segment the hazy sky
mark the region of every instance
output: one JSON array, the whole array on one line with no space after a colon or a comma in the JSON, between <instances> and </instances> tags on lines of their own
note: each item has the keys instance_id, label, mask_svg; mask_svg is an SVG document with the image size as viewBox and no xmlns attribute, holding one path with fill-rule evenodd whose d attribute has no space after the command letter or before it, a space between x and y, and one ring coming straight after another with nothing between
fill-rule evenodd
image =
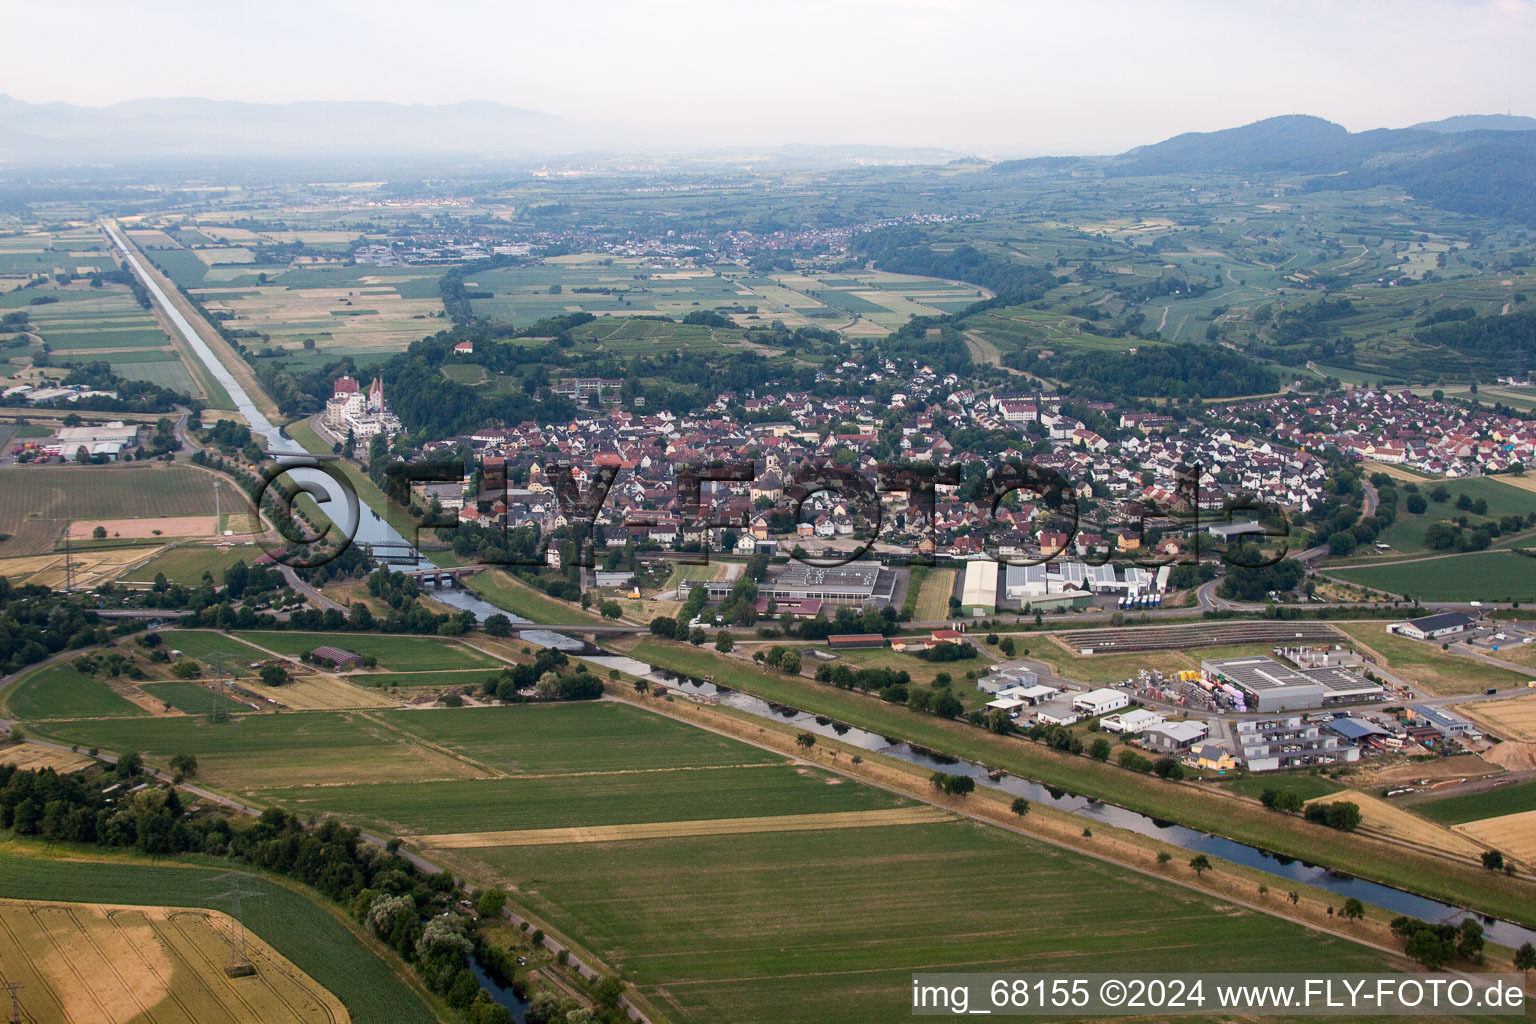
<instances>
[{"instance_id":1,"label":"hazy sky","mask_svg":"<svg viewBox=\"0 0 1536 1024\"><path fill-rule=\"evenodd\" d=\"M1536 0L1379 0L1351 3L1316 0L1060 0L1046 4L1019 0L547 0L534 5L514 0L267 0L249 5L228 0L64 0L53 4L9 4L0 91L33 102L60 100L94 106L140 97L187 96L271 102L324 98L439 103L470 99L496 100L656 139L707 143L866 142L939 145L996 154L1112 152L1188 130L1212 130L1283 113L1314 113L1358 130L1474 112L1536 113Z\"/></svg>"}]
</instances>

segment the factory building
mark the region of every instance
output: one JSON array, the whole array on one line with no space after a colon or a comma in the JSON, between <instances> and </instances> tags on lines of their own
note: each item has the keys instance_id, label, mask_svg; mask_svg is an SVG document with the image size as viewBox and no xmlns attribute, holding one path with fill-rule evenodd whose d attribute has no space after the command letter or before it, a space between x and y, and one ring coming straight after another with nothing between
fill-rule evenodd
<instances>
[{"instance_id":1,"label":"factory building","mask_svg":"<svg viewBox=\"0 0 1536 1024\"><path fill-rule=\"evenodd\" d=\"M1297 710L1380 699L1385 688L1352 672L1337 668L1307 669L1292 668L1266 656L1207 660L1201 666L1205 682L1219 690L1241 710L1264 712Z\"/></svg>"}]
</instances>

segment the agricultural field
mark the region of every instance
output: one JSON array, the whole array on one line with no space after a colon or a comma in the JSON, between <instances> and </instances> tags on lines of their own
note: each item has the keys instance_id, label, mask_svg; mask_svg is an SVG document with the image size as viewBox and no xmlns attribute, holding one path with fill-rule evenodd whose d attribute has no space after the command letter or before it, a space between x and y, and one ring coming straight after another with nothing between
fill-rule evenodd
<instances>
[{"instance_id":1,"label":"agricultural field","mask_svg":"<svg viewBox=\"0 0 1536 1024\"><path fill-rule=\"evenodd\" d=\"M815 714L996 767L1038 781L1262 847L1275 852L1320 863L1399 887L1509 913L1536 914L1527 897L1493 873L1448 864L1443 858L1403 850L1386 859L1378 842L1343 834L1314 836L1285 818L1249 804L1185 786L1174 786L1089 759L1059 755L1040 745L1001 738L958 722L945 721L864 695L757 668L745 661L704 650L647 638L632 647L630 655L651 664L699 678L709 677L730 687ZM1511 910L1524 902L1526 911Z\"/></svg>"},{"instance_id":2,"label":"agricultural field","mask_svg":"<svg viewBox=\"0 0 1536 1024\"><path fill-rule=\"evenodd\" d=\"M1462 833L1487 847L1501 851L1528 866L1536 863L1536 810L1468 822L1457 826L1456 831Z\"/></svg>"},{"instance_id":3,"label":"agricultural field","mask_svg":"<svg viewBox=\"0 0 1536 1024\"><path fill-rule=\"evenodd\" d=\"M92 226L0 239L0 309L25 308L31 324L26 346L7 350L8 359L0 360L0 378L31 382L37 375L33 368L42 343L47 345L52 367L77 362L107 362L117 376L151 382L193 396L205 395L216 409L229 407L228 398L215 384L210 394L183 361L181 353L150 310L141 307L126 284L89 282L90 273L118 271L117 261L104 239ZM28 279L30 274L56 275L51 279Z\"/></svg>"},{"instance_id":4,"label":"agricultural field","mask_svg":"<svg viewBox=\"0 0 1536 1024\"><path fill-rule=\"evenodd\" d=\"M213 474L187 465L142 462L99 466L0 466L0 533L12 535L0 543L0 558L51 553L70 518L119 520L211 515L216 511ZM224 487L222 499L227 510L238 500L232 487Z\"/></svg>"},{"instance_id":5,"label":"agricultural field","mask_svg":"<svg viewBox=\"0 0 1536 1024\"><path fill-rule=\"evenodd\" d=\"M368 634L345 634L245 631L237 636L255 647L295 657L321 646L335 646L361 655L377 657L380 671L405 672L432 672L471 669L500 670L500 662L464 644L435 637Z\"/></svg>"},{"instance_id":6,"label":"agricultural field","mask_svg":"<svg viewBox=\"0 0 1536 1024\"><path fill-rule=\"evenodd\" d=\"M136 546L83 548L74 551L72 559L76 587L93 587L116 579L126 568L154 553L159 548ZM37 585L59 588L63 587L67 579L66 554L61 550L53 553L0 558L0 574L22 585Z\"/></svg>"},{"instance_id":7,"label":"agricultural field","mask_svg":"<svg viewBox=\"0 0 1536 1024\"><path fill-rule=\"evenodd\" d=\"M1433 643L1418 641L1388 632L1384 621L1335 624L1369 652L1374 651L1386 668L1436 695L1456 695L1480 693L1487 688L1503 689L1523 686L1526 680L1524 676L1469 656L1452 655Z\"/></svg>"},{"instance_id":8,"label":"agricultural field","mask_svg":"<svg viewBox=\"0 0 1536 1024\"><path fill-rule=\"evenodd\" d=\"M593 340L614 352L629 353L652 349L659 340L669 348L710 349L740 343L740 330L658 324L643 327L626 321L634 316L664 316L678 319L695 310L718 311L730 317L738 328L778 321L790 327L815 326L836 329L854 335L884 335L916 315L934 316L962 309L987 295L973 286L916 276L874 272L823 274L811 270L755 276L742 267L659 266L641 259L575 256L550 258L540 264L488 270L465 282L476 312L525 327L546 318L587 311L600 319L576 332L579 340Z\"/></svg>"},{"instance_id":9,"label":"agricultural field","mask_svg":"<svg viewBox=\"0 0 1536 1024\"><path fill-rule=\"evenodd\" d=\"M246 952L256 969L254 978L232 979L225 973L232 920L223 913L204 909L0 900L0 961L6 964L6 980L21 983L28 1007L69 1024L91 1021L147 1022L194 1020L201 1024L246 1024L254 1019L273 1024L345 1024L350 1018L342 1003L251 931L246 936Z\"/></svg>"},{"instance_id":10,"label":"agricultural field","mask_svg":"<svg viewBox=\"0 0 1536 1024\"><path fill-rule=\"evenodd\" d=\"M1356 584L1421 601L1530 601L1536 598L1536 560L1508 551L1486 551L1353 568L1327 569L1328 574Z\"/></svg>"},{"instance_id":11,"label":"agricultural field","mask_svg":"<svg viewBox=\"0 0 1536 1024\"><path fill-rule=\"evenodd\" d=\"M439 329L442 310L438 287L441 268L356 266L346 262L357 233L320 230L262 232L201 222L165 224L164 230L129 233L161 270L232 330L258 332L265 340L249 353L253 363L276 359L295 371L350 355L363 368L377 363ZM273 262L257 261L267 247L302 243L302 255L273 256Z\"/></svg>"},{"instance_id":12,"label":"agricultural field","mask_svg":"<svg viewBox=\"0 0 1536 1024\"><path fill-rule=\"evenodd\" d=\"M1511 784L1464 795L1419 801L1406 805L1416 814L1442 824L1454 825L1482 819L1536 810L1536 781Z\"/></svg>"},{"instance_id":13,"label":"agricultural field","mask_svg":"<svg viewBox=\"0 0 1536 1024\"><path fill-rule=\"evenodd\" d=\"M515 844L515 832L708 820L733 821L740 818L873 811L909 806L909 802L884 792L844 783L818 770L796 768L767 753L758 753L755 764L706 768L688 765L646 770L616 770L569 774L523 774L488 780L336 787L320 786L271 791L264 796L302 814L321 810L401 836L421 837L425 846L445 845L449 837L470 833L489 837L486 845Z\"/></svg>"},{"instance_id":14,"label":"agricultural field","mask_svg":"<svg viewBox=\"0 0 1536 1024\"><path fill-rule=\"evenodd\" d=\"M61 774L67 774L81 769L95 763L94 759L85 754L31 742L22 742L7 746L0 746L0 764L10 764L23 771L36 771L51 769Z\"/></svg>"},{"instance_id":15,"label":"agricultural field","mask_svg":"<svg viewBox=\"0 0 1536 1024\"><path fill-rule=\"evenodd\" d=\"M929 568L922 581L914 607L913 620L921 622L943 621L951 617L949 600L953 592L958 571L951 569Z\"/></svg>"},{"instance_id":16,"label":"agricultural field","mask_svg":"<svg viewBox=\"0 0 1536 1024\"><path fill-rule=\"evenodd\" d=\"M1232 970L1269 964L1277 945L1294 943L1299 961L1346 971L1384 962L1378 955L1336 939L1307 936L1300 928L1159 882L1126 877L1122 870L974 822L916 822L900 825L453 850L454 858L513 885L539 915L562 924L577 941L607 958L673 1021L844 1022L851 1001L866 1019L893 1019L907 1010L913 964L940 971L984 970L1001 962L1049 972L1109 951L1147 971L1174 970L1204 962L1213 941ZM938 870L954 884L913 884ZM1028 863L1027 882L1017 869Z\"/></svg>"},{"instance_id":17,"label":"agricultural field","mask_svg":"<svg viewBox=\"0 0 1536 1024\"><path fill-rule=\"evenodd\" d=\"M242 906L249 937L273 954L266 962L307 975L311 983L331 995L356 1024L436 1024L437 1019L413 987L401 979L394 966L369 949L345 918L296 889L252 874L242 884L252 898ZM0 898L214 910L228 909L228 901L218 898L228 887L221 868L183 866L161 861L152 864L120 858L93 860L77 854L66 860L48 859L37 844L12 843L0 847ZM124 963L132 964L162 948L151 936L149 942L129 951ZM149 1022L154 1017L101 1015L97 1012L76 1020ZM243 1024L266 1019L248 1014L233 1018L232 1024ZM22 991L23 1007L28 1007L26 992L39 993L45 989L40 979L35 988ZM30 1019L65 1023L69 1018L46 1015ZM172 988L180 992L181 979L172 972ZM222 962L215 951L214 966Z\"/></svg>"},{"instance_id":18,"label":"agricultural field","mask_svg":"<svg viewBox=\"0 0 1536 1024\"><path fill-rule=\"evenodd\" d=\"M1536 743L1536 692L1525 696L1504 700L1470 703L1462 706L1457 710L1482 725L1512 740L1528 743Z\"/></svg>"},{"instance_id":19,"label":"agricultural field","mask_svg":"<svg viewBox=\"0 0 1536 1024\"><path fill-rule=\"evenodd\" d=\"M59 662L39 669L0 693L0 704L13 716L25 720L63 719L137 716L145 714L141 708L113 691L107 683L83 675L67 663Z\"/></svg>"},{"instance_id":20,"label":"agricultural field","mask_svg":"<svg viewBox=\"0 0 1536 1024\"><path fill-rule=\"evenodd\" d=\"M169 582L193 586L200 585L204 573L210 573L215 581L222 580L223 573L237 562L244 561L249 565L262 554L262 549L256 545L202 546L187 545L168 548L145 562L130 569L119 577L119 582L146 584L153 583L157 575L163 574Z\"/></svg>"},{"instance_id":21,"label":"agricultural field","mask_svg":"<svg viewBox=\"0 0 1536 1024\"><path fill-rule=\"evenodd\" d=\"M1483 849L1457 832L1413 814L1402 805L1355 790L1346 789L1336 793L1314 798L1313 802L1349 801L1360 807L1362 827L1400 840L1467 857L1479 857Z\"/></svg>"},{"instance_id":22,"label":"agricultural field","mask_svg":"<svg viewBox=\"0 0 1536 1024\"><path fill-rule=\"evenodd\" d=\"M229 635L209 630L167 630L159 634L168 648L182 651L186 656L210 665L228 675L237 676L254 674L250 664L265 660L269 657L266 653Z\"/></svg>"},{"instance_id":23,"label":"agricultural field","mask_svg":"<svg viewBox=\"0 0 1536 1024\"><path fill-rule=\"evenodd\" d=\"M494 772L443 751L421 746L415 737L396 728L397 715L426 712L368 712L355 711L278 714L232 714L227 722L212 722L204 715L30 723L31 732L64 742L114 751L138 750L152 763L163 765L176 753L193 753L199 760L199 779L204 783L255 797L262 789L298 786L322 778L334 784L372 783L384 778L404 782L490 777Z\"/></svg>"},{"instance_id":24,"label":"agricultural field","mask_svg":"<svg viewBox=\"0 0 1536 1024\"><path fill-rule=\"evenodd\" d=\"M398 702L329 674L314 672L293 675L290 682L278 687L253 685L253 691L295 711L359 709L397 707Z\"/></svg>"},{"instance_id":25,"label":"agricultural field","mask_svg":"<svg viewBox=\"0 0 1536 1024\"><path fill-rule=\"evenodd\" d=\"M143 692L177 710L190 715L205 715L211 713L219 701L218 693L214 688L187 681L170 681L153 683L143 683L138 686Z\"/></svg>"}]
</instances>

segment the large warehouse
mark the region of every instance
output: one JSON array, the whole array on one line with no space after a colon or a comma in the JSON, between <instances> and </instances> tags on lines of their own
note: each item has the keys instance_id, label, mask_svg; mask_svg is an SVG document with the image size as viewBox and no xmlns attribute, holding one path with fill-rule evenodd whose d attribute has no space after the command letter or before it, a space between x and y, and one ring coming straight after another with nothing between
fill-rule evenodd
<instances>
[{"instance_id":1,"label":"large warehouse","mask_svg":"<svg viewBox=\"0 0 1536 1024\"><path fill-rule=\"evenodd\" d=\"M971 615L991 615L996 611L999 573L999 563L988 559L972 561L967 565L963 585L961 603L962 608Z\"/></svg>"},{"instance_id":2,"label":"large warehouse","mask_svg":"<svg viewBox=\"0 0 1536 1024\"><path fill-rule=\"evenodd\" d=\"M1266 712L1316 708L1328 705L1368 701L1382 696L1385 688L1354 673L1335 668L1305 670L1292 668L1264 656L1203 661L1201 667L1207 682L1223 689L1232 697L1234 688L1241 699L1241 710Z\"/></svg>"},{"instance_id":3,"label":"large warehouse","mask_svg":"<svg viewBox=\"0 0 1536 1024\"><path fill-rule=\"evenodd\" d=\"M891 603L896 584L895 572L876 563L860 561L834 567L821 568L797 562L792 563L776 576L765 580L758 587L758 597L786 603L820 599L824 606L861 608L868 605L883 606ZM721 600L728 594L735 580L726 579L702 583L707 589L711 600Z\"/></svg>"}]
</instances>

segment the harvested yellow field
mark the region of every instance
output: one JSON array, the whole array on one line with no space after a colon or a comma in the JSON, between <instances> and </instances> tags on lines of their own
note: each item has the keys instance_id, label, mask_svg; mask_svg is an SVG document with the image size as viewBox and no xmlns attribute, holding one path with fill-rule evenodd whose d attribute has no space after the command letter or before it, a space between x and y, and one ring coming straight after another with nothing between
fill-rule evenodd
<instances>
[{"instance_id":1,"label":"harvested yellow field","mask_svg":"<svg viewBox=\"0 0 1536 1024\"><path fill-rule=\"evenodd\" d=\"M914 609L914 619L919 622L941 621L951 617L951 610L948 602L953 592L957 571L952 569L930 568L923 580Z\"/></svg>"},{"instance_id":2,"label":"harvested yellow field","mask_svg":"<svg viewBox=\"0 0 1536 1024\"><path fill-rule=\"evenodd\" d=\"M137 517L133 518L71 520L66 535L72 540L91 540L97 528L104 529L106 538L121 538L142 539L160 536L171 538L215 536L218 523L216 515L202 516Z\"/></svg>"},{"instance_id":3,"label":"harvested yellow field","mask_svg":"<svg viewBox=\"0 0 1536 1024\"><path fill-rule=\"evenodd\" d=\"M128 565L162 552L164 548L127 547L123 548L80 551L73 553L76 587L87 587L116 578ZM25 584L34 584L52 587L62 587L65 576L65 557L62 553L4 559L0 559L0 575Z\"/></svg>"},{"instance_id":4,"label":"harvested yellow field","mask_svg":"<svg viewBox=\"0 0 1536 1024\"><path fill-rule=\"evenodd\" d=\"M0 765L10 764L23 771L38 771L51 768L62 775L77 771L94 763L94 759L84 754L29 742L23 742L15 745L0 748Z\"/></svg>"},{"instance_id":5,"label":"harvested yellow field","mask_svg":"<svg viewBox=\"0 0 1536 1024\"><path fill-rule=\"evenodd\" d=\"M335 710L398 707L399 702L374 691L350 683L330 675L316 673L293 677L289 683L279 687L255 687L256 691L294 710Z\"/></svg>"},{"instance_id":6,"label":"harvested yellow field","mask_svg":"<svg viewBox=\"0 0 1536 1024\"><path fill-rule=\"evenodd\" d=\"M1510 699L1470 702L1457 706L1457 711L1500 736L1513 740L1528 743L1536 742L1536 690L1526 695Z\"/></svg>"},{"instance_id":7,"label":"harvested yellow field","mask_svg":"<svg viewBox=\"0 0 1536 1024\"><path fill-rule=\"evenodd\" d=\"M670 838L871 827L932 823L950 820L952 815L940 808L927 806L897 809L661 822L634 824L434 835L422 837L421 842L424 846L443 850L611 842Z\"/></svg>"},{"instance_id":8,"label":"harvested yellow field","mask_svg":"<svg viewBox=\"0 0 1536 1024\"><path fill-rule=\"evenodd\" d=\"M1456 826L1456 831L1461 832L1528 865L1536 865L1536 811L1526 811L1467 823Z\"/></svg>"},{"instance_id":9,"label":"harvested yellow field","mask_svg":"<svg viewBox=\"0 0 1536 1024\"><path fill-rule=\"evenodd\" d=\"M205 910L0 900L0 958L7 982L20 983L25 1019L52 1024L292 1024L347 1024L349 1013L337 999L254 934L247 932L246 946L256 974L234 980L226 975L231 920L226 914Z\"/></svg>"},{"instance_id":10,"label":"harvested yellow field","mask_svg":"<svg viewBox=\"0 0 1536 1024\"><path fill-rule=\"evenodd\" d=\"M1309 801L1308 803L1354 802L1361 808L1362 826L1401 840L1435 848L1447 852L1475 857L1483 853L1483 848L1450 830L1377 798L1355 790L1345 790Z\"/></svg>"}]
</instances>

